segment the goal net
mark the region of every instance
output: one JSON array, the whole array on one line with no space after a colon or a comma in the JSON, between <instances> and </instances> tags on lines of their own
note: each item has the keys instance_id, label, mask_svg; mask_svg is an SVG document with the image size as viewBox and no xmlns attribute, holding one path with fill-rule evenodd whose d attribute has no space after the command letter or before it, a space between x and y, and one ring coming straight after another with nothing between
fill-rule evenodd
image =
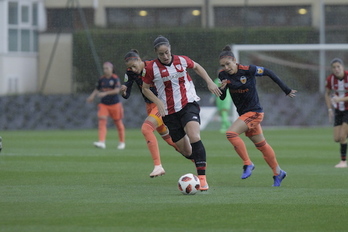
<instances>
[{"instance_id":1,"label":"goal net","mask_svg":"<svg viewBox=\"0 0 348 232\"><path fill-rule=\"evenodd\" d=\"M331 73L330 62L333 58L341 58L348 66L348 44L279 44L277 45L232 45L232 50L236 57L238 63L245 65L252 64L265 67L274 71L289 87L298 91L297 96L293 99L286 97L279 87L268 77L257 77L257 85L261 103L265 112L265 117L262 125L269 126L325 126L329 125L326 106L324 101L325 81L326 77ZM233 122L238 116L233 108L231 119Z\"/></svg>"}]
</instances>

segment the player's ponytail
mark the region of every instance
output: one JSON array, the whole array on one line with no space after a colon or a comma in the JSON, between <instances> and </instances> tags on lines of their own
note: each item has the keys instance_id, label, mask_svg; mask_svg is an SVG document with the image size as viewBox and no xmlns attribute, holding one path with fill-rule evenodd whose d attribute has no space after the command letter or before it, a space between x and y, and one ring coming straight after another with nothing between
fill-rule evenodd
<instances>
[{"instance_id":1,"label":"player's ponytail","mask_svg":"<svg viewBox=\"0 0 348 232\"><path fill-rule=\"evenodd\" d=\"M166 45L164 46L170 47L170 45L169 40L165 37L161 35L160 35L154 40L153 45L155 50L157 50L157 48L158 48L162 45Z\"/></svg>"},{"instance_id":2,"label":"player's ponytail","mask_svg":"<svg viewBox=\"0 0 348 232\"><path fill-rule=\"evenodd\" d=\"M124 58L125 62L128 62L130 60L139 60L140 58L139 52L135 49L131 49L125 56Z\"/></svg>"},{"instance_id":3,"label":"player's ponytail","mask_svg":"<svg viewBox=\"0 0 348 232\"><path fill-rule=\"evenodd\" d=\"M235 56L232 51L232 48L228 45L226 45L222 50L222 51L219 56L219 59L226 58L230 58L234 59L235 57Z\"/></svg>"}]
</instances>

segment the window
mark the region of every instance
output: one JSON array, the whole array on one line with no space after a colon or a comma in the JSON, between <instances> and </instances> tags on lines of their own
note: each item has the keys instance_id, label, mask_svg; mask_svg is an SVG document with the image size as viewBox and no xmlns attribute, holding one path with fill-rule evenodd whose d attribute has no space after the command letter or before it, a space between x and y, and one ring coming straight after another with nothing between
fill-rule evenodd
<instances>
[{"instance_id":1,"label":"window","mask_svg":"<svg viewBox=\"0 0 348 232\"><path fill-rule=\"evenodd\" d=\"M311 26L311 10L310 6L253 6L247 7L214 7L215 19L215 27L229 27L233 26L238 27L249 26L253 27L264 26ZM272 12L271 14L268 12Z\"/></svg>"},{"instance_id":2,"label":"window","mask_svg":"<svg viewBox=\"0 0 348 232\"><path fill-rule=\"evenodd\" d=\"M138 28L161 27L179 27L183 26L188 27L197 27L201 26L201 9L192 7L187 7L183 8L106 8L107 18L107 22L108 26L120 28Z\"/></svg>"},{"instance_id":3,"label":"window","mask_svg":"<svg viewBox=\"0 0 348 232\"><path fill-rule=\"evenodd\" d=\"M29 2L17 1L10 1L8 5L8 52L37 52L38 48L38 34L37 30L38 22L38 3L34 1Z\"/></svg>"},{"instance_id":4,"label":"window","mask_svg":"<svg viewBox=\"0 0 348 232\"><path fill-rule=\"evenodd\" d=\"M31 41L30 30L26 29L22 29L21 32L21 51L24 52L28 52L32 49L30 49Z\"/></svg>"},{"instance_id":5,"label":"window","mask_svg":"<svg viewBox=\"0 0 348 232\"><path fill-rule=\"evenodd\" d=\"M348 17L348 13L347 15L348 9L348 5L326 5L325 8L325 17L326 25L329 26L345 26L347 25Z\"/></svg>"},{"instance_id":6,"label":"window","mask_svg":"<svg viewBox=\"0 0 348 232\"><path fill-rule=\"evenodd\" d=\"M77 9L75 8L56 8L52 9L47 9L47 30L51 32L53 31L57 31L61 29L64 31L72 31L75 29L83 29L83 26L81 18L79 13ZM88 26L93 26L94 24L94 9L92 8L82 8Z\"/></svg>"},{"instance_id":7,"label":"window","mask_svg":"<svg viewBox=\"0 0 348 232\"><path fill-rule=\"evenodd\" d=\"M8 19L9 24L17 25L18 23L18 3L16 2L9 2Z\"/></svg>"},{"instance_id":8,"label":"window","mask_svg":"<svg viewBox=\"0 0 348 232\"><path fill-rule=\"evenodd\" d=\"M38 5L37 3L33 3L32 8L32 25L37 26L38 24Z\"/></svg>"},{"instance_id":9,"label":"window","mask_svg":"<svg viewBox=\"0 0 348 232\"><path fill-rule=\"evenodd\" d=\"M18 51L18 30L16 29L9 29L9 51L13 52Z\"/></svg>"},{"instance_id":10,"label":"window","mask_svg":"<svg viewBox=\"0 0 348 232\"><path fill-rule=\"evenodd\" d=\"M21 22L24 23L28 23L29 21L29 7L27 6L21 6Z\"/></svg>"}]
</instances>

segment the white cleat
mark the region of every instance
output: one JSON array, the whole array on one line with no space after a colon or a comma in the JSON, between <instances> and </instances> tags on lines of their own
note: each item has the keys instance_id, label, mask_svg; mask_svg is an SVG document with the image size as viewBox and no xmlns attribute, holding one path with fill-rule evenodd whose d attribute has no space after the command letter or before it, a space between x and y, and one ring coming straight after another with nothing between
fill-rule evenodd
<instances>
[{"instance_id":1,"label":"white cleat","mask_svg":"<svg viewBox=\"0 0 348 232\"><path fill-rule=\"evenodd\" d=\"M157 165L153 168L155 169L151 172L153 173L150 173L150 178L155 178L153 177L161 176L165 175L165 171L162 166L163 165Z\"/></svg>"},{"instance_id":2,"label":"white cleat","mask_svg":"<svg viewBox=\"0 0 348 232\"><path fill-rule=\"evenodd\" d=\"M120 142L117 148L117 149L121 150L125 149L125 145L126 146L124 142Z\"/></svg>"},{"instance_id":3,"label":"white cleat","mask_svg":"<svg viewBox=\"0 0 348 232\"><path fill-rule=\"evenodd\" d=\"M95 142L93 143L95 147L103 149L107 148L106 147L105 142L102 142L98 141L100 142Z\"/></svg>"},{"instance_id":4,"label":"white cleat","mask_svg":"<svg viewBox=\"0 0 348 232\"><path fill-rule=\"evenodd\" d=\"M336 165L335 164L335 168L347 168L348 167L347 162L348 161L339 161L341 162Z\"/></svg>"}]
</instances>

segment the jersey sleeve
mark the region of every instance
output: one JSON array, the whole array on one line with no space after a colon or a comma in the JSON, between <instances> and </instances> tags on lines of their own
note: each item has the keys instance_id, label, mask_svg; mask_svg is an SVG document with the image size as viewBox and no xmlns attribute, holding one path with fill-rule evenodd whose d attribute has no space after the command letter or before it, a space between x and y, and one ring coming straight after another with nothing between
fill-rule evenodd
<instances>
[{"instance_id":1,"label":"jersey sleeve","mask_svg":"<svg viewBox=\"0 0 348 232\"><path fill-rule=\"evenodd\" d=\"M250 73L255 76L265 76L264 72L265 68L260 66L250 65L249 68Z\"/></svg>"},{"instance_id":2,"label":"jersey sleeve","mask_svg":"<svg viewBox=\"0 0 348 232\"><path fill-rule=\"evenodd\" d=\"M331 76L332 75L328 76L326 79L326 83L325 86L326 88L331 90L332 89L331 80L330 76L331 78Z\"/></svg>"},{"instance_id":3,"label":"jersey sleeve","mask_svg":"<svg viewBox=\"0 0 348 232\"><path fill-rule=\"evenodd\" d=\"M126 94L121 96L124 98L127 99L130 97L132 88L134 81L134 80L131 73L128 70L125 74L124 79L124 85L127 87Z\"/></svg>"},{"instance_id":4,"label":"jersey sleeve","mask_svg":"<svg viewBox=\"0 0 348 232\"><path fill-rule=\"evenodd\" d=\"M181 56L186 60L187 66L187 68L192 69L194 68L194 61L188 57L186 56Z\"/></svg>"},{"instance_id":5,"label":"jersey sleeve","mask_svg":"<svg viewBox=\"0 0 348 232\"><path fill-rule=\"evenodd\" d=\"M144 70L145 73L143 73L142 79L144 83L149 84L149 85L153 84L154 77L153 70L151 67L153 66L149 64L149 65L146 66Z\"/></svg>"},{"instance_id":6,"label":"jersey sleeve","mask_svg":"<svg viewBox=\"0 0 348 232\"><path fill-rule=\"evenodd\" d=\"M258 74L259 72L261 76L266 76L270 77L283 91L287 96L291 91L291 89L277 76L274 72L269 69L267 69L262 67L254 66L256 67L256 71ZM261 74L262 71L262 75Z\"/></svg>"},{"instance_id":7,"label":"jersey sleeve","mask_svg":"<svg viewBox=\"0 0 348 232\"><path fill-rule=\"evenodd\" d=\"M115 75L115 81L114 88L120 88L121 86L120 80L117 75L116 77Z\"/></svg>"}]
</instances>

